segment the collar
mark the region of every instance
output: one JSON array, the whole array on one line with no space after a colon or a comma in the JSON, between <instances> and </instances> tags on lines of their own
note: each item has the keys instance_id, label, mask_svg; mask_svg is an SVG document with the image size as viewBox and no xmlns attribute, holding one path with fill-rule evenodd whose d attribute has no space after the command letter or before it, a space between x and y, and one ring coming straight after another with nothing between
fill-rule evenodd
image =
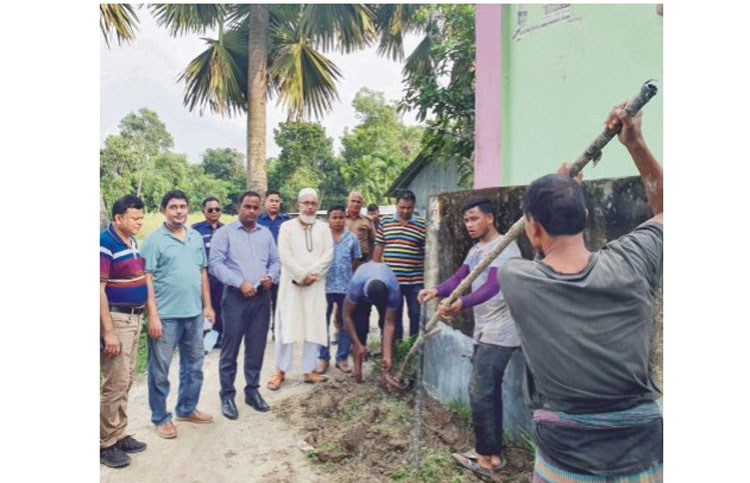
<instances>
[{"instance_id":1,"label":"collar","mask_svg":"<svg viewBox=\"0 0 750 483\"><path fill-rule=\"evenodd\" d=\"M116 231L112 222L110 224L107 230L117 243L119 243L125 246L127 246L127 245L122 239ZM135 242L135 238L133 236L129 237L131 241L131 245L134 247L137 246Z\"/></svg>"},{"instance_id":2,"label":"collar","mask_svg":"<svg viewBox=\"0 0 750 483\"><path fill-rule=\"evenodd\" d=\"M249 231L245 229L244 225L238 220L233 223L236 223L236 229L239 229L249 233L252 233L261 229L262 229L262 226L258 224L257 219L254 228Z\"/></svg>"},{"instance_id":3,"label":"collar","mask_svg":"<svg viewBox=\"0 0 750 483\"><path fill-rule=\"evenodd\" d=\"M166 225L166 222L162 222L160 229L168 236L182 243L186 243L189 239L190 241L192 231L195 231L190 227L184 224L183 226L186 232L186 236L184 240L181 240L172 233Z\"/></svg>"}]
</instances>

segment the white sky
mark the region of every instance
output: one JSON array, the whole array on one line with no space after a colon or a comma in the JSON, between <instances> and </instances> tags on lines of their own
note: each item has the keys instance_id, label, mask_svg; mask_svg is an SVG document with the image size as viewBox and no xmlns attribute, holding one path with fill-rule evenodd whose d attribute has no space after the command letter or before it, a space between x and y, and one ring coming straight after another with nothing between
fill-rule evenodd
<instances>
[{"instance_id":1,"label":"white sky","mask_svg":"<svg viewBox=\"0 0 750 483\"><path fill-rule=\"evenodd\" d=\"M246 153L246 116L222 117L207 110L202 117L198 111L190 112L183 104L184 83L177 83L176 79L192 59L205 49L205 43L195 34L179 37L171 37L164 28L159 28L149 12L140 8L137 12L140 21L136 41L119 46L114 41L110 50L101 39L100 53L100 140L103 144L107 136L118 132L117 124L128 113L146 107L156 112L174 138L174 151L187 154L190 162L199 162L201 153L207 148L219 148L230 147ZM346 56L331 52L327 54L339 68L343 77L337 85L340 99L321 121L329 137L333 138L336 151L340 148L339 139L346 127L352 128L357 123L351 103L357 91L362 87L384 92L386 99L397 100L402 97L401 70L403 64L385 59L376 55L376 46ZM282 106L277 107L275 98L267 103L267 157L275 156L280 152L273 140L273 128L287 119ZM405 50L407 54L418 44L419 37L411 36L406 39ZM407 124L416 124L415 118L410 112L403 117ZM213 32L205 37L214 38Z\"/></svg>"}]
</instances>

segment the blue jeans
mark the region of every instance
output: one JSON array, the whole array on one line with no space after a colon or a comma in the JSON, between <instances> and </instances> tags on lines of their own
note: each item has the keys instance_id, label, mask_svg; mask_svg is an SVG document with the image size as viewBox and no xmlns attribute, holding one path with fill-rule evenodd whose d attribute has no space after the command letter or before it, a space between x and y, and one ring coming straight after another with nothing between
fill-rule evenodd
<instances>
[{"instance_id":1,"label":"blue jeans","mask_svg":"<svg viewBox=\"0 0 750 483\"><path fill-rule=\"evenodd\" d=\"M203 339L203 319L201 314L194 317L173 319L161 319L163 329L162 336L158 339L148 338L148 395L149 405L152 412L151 421L157 426L172 420L172 414L166 410L166 402L170 387L168 376L172 357L175 347L179 346L180 362L178 398L175 410L178 417L186 417L193 413L197 406L203 379L202 365L204 356Z\"/></svg>"},{"instance_id":2,"label":"blue jeans","mask_svg":"<svg viewBox=\"0 0 750 483\"><path fill-rule=\"evenodd\" d=\"M414 336L419 333L420 313L421 307L417 299L418 292L425 287L421 284L400 284L400 289L402 297L405 301L407 306L407 312L409 320L409 336ZM402 340L403 336L403 305L398 311L397 316L395 338L397 340Z\"/></svg>"},{"instance_id":3,"label":"blue jeans","mask_svg":"<svg viewBox=\"0 0 750 483\"><path fill-rule=\"evenodd\" d=\"M328 343L327 346L321 346L319 353L319 359L327 361L331 360L330 349L330 317L333 310L333 303L337 303L337 316L341 327L339 331L339 338L336 358L336 362L340 361L347 360L350 353L351 339L349 334L345 327L343 319L343 307L345 294L333 293L326 293L327 304L326 321L328 334L327 339Z\"/></svg>"}]
</instances>

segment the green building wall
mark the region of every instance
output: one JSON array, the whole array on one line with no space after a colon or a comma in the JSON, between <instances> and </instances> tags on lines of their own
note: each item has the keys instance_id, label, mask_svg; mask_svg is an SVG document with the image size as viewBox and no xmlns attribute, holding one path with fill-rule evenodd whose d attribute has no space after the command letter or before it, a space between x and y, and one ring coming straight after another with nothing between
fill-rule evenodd
<instances>
[{"instance_id":1,"label":"green building wall","mask_svg":"<svg viewBox=\"0 0 750 483\"><path fill-rule=\"evenodd\" d=\"M644 81L654 78L661 91L644 109L643 132L646 140L658 160L663 163L662 148L663 101L664 96L662 26L663 18L657 14L655 4L637 5L503 5L502 56L503 85L502 160L501 180L503 186L525 184L542 175L556 170L561 163L574 161L602 129L607 114L614 105L635 95ZM636 175L637 171L622 145L614 139L604 150L601 162L594 168L590 166L584 171L587 179Z\"/></svg>"}]
</instances>

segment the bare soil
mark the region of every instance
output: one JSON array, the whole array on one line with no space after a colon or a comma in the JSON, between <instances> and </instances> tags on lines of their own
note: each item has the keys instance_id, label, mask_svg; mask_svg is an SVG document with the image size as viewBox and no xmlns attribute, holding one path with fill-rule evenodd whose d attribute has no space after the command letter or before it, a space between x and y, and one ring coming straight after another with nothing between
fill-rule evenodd
<instances>
[{"instance_id":1,"label":"bare soil","mask_svg":"<svg viewBox=\"0 0 750 483\"><path fill-rule=\"evenodd\" d=\"M349 377L337 377L304 393L283 401L273 409L277 415L305 433L304 440L316 449L307 452L308 458L321 470L330 475L329 481L345 483L352 482L360 483L390 481L415 482L419 481L472 482L483 481L471 472L455 464L450 456L452 452L463 452L474 446L470 423L425 395L423 401L421 466L418 471L412 471L414 431L414 392L397 395L388 394L378 383L378 371L370 371L363 384L357 384ZM504 453L509 463L495 481L512 482L528 482L533 470L533 455L515 446L507 446Z\"/></svg>"}]
</instances>

